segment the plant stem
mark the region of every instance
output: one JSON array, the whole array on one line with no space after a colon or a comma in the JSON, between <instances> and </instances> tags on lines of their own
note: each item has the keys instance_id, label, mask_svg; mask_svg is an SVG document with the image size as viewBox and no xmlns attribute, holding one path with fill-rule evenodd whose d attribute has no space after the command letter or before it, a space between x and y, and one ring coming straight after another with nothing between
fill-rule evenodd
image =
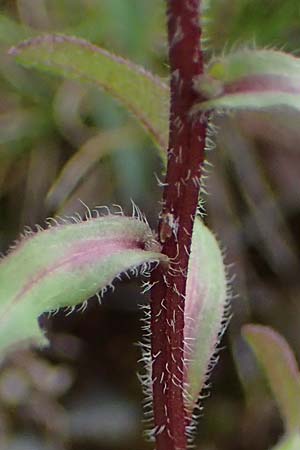
<instances>
[{"instance_id":1,"label":"plant stem","mask_svg":"<svg viewBox=\"0 0 300 450\"><path fill-rule=\"evenodd\" d=\"M183 348L184 304L187 272L194 218L198 204L201 169L204 158L205 139L207 126L206 120L193 120L189 112L197 99L199 103L199 96L193 89L193 79L203 73L203 59L200 44L201 31L199 24L199 0L167 0L168 12L168 35L171 78L170 127L166 183L163 195L163 204L159 226L159 238L163 246L163 252L173 261L169 268L158 267L152 274L152 282L157 283L153 286L151 299L152 363L152 384L156 450L185 450L187 445L186 430L187 419L185 415L183 396L184 374Z\"/></svg>"}]
</instances>

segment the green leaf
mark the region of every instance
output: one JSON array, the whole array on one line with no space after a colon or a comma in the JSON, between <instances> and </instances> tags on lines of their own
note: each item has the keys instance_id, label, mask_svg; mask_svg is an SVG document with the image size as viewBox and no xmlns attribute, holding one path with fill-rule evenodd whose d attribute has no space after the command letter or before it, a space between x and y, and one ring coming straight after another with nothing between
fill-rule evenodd
<instances>
[{"instance_id":1,"label":"green leaf","mask_svg":"<svg viewBox=\"0 0 300 450\"><path fill-rule=\"evenodd\" d=\"M92 218L84 222L74 218L78 223L69 223L52 226L50 221L48 230L26 235L0 263L0 356L11 348L31 342L41 345L45 344L45 338L37 323L38 316L45 311L51 311L61 307L73 308L99 292L104 293L108 286L112 286L113 280L124 272L137 274L139 265L144 270L150 269L150 263L156 261L166 261L166 257L160 253L160 247L148 225L142 220L120 216L108 215L104 217Z\"/></svg>"},{"instance_id":2,"label":"green leaf","mask_svg":"<svg viewBox=\"0 0 300 450\"><path fill-rule=\"evenodd\" d=\"M169 87L158 77L153 75L145 69L88 42L75 37L59 35L46 35L25 41L10 50L10 54L15 56L17 61L25 66L32 67L69 78L93 83L107 91L124 105L138 120L156 141L163 153L167 147L168 131Z\"/></svg>"},{"instance_id":3,"label":"green leaf","mask_svg":"<svg viewBox=\"0 0 300 450\"><path fill-rule=\"evenodd\" d=\"M195 79L195 89L201 93L208 100L194 106L193 112L213 110L217 111L230 109L235 110L265 110L286 107L300 111L300 60L292 55L277 51L269 50L257 50L243 49L233 53L214 59L207 67L206 74Z\"/></svg>"},{"instance_id":4,"label":"green leaf","mask_svg":"<svg viewBox=\"0 0 300 450\"><path fill-rule=\"evenodd\" d=\"M226 271L221 251L216 239L210 230L204 225L200 219L196 218L194 226L187 282L187 291L185 304L184 353L186 369L186 409L192 413L199 395L216 360L215 351L226 322L224 315L227 303L227 290Z\"/></svg>"},{"instance_id":5,"label":"green leaf","mask_svg":"<svg viewBox=\"0 0 300 450\"><path fill-rule=\"evenodd\" d=\"M254 352L255 355L265 374L274 397L277 403L287 431L292 432L299 431L300 427L300 376L298 367L293 353L285 339L275 331L268 327L257 325L247 325L243 327L242 333Z\"/></svg>"}]
</instances>

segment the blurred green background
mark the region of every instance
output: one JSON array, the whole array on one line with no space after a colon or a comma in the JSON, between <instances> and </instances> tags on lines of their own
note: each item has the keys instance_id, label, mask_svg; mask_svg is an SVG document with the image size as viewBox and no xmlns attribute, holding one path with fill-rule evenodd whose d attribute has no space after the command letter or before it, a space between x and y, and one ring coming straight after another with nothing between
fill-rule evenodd
<instances>
[{"instance_id":1,"label":"blurred green background","mask_svg":"<svg viewBox=\"0 0 300 450\"><path fill-rule=\"evenodd\" d=\"M164 1L158 0L1 0L0 6L0 250L4 253L26 225L43 224L46 217L85 211L79 199L90 206L119 204L130 214L132 198L146 214L152 226L156 225L161 193L154 174L161 175L162 167L155 146L127 113L107 95L92 87L24 69L13 62L7 55L8 48L27 37L47 32L62 32L85 38L111 51L131 59L165 78L168 74ZM232 283L235 296L232 302L233 319L222 345L219 362L211 378L212 384L199 426L196 441L196 450L265 450L274 444L282 433L282 424L273 401L252 355L240 336L240 328L243 323L253 322L271 325L286 337L300 361L300 237L300 193L299 186L300 154L298 118L290 114L243 113L220 120L217 148L207 156L214 166L207 182L207 221L223 243L228 264L234 263L229 273L236 275ZM136 374L140 352L135 343L141 340L139 303L147 302L146 296L141 297L139 280L124 281L114 294L105 296L102 307L92 298L87 311L66 317L62 311L54 317L42 317L41 322L51 338L51 347L43 351L18 351L2 363L0 374L0 449L7 450L144 450L154 448L143 439L141 389ZM298 55L300 47L300 6L298 0L212 0L207 32L209 39L206 57L243 45L280 48Z\"/></svg>"}]
</instances>

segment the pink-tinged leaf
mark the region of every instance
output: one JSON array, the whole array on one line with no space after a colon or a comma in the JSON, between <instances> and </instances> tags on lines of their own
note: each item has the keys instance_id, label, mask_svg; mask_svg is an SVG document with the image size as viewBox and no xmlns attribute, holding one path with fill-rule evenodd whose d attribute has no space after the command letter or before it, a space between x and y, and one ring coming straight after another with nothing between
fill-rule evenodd
<instances>
[{"instance_id":1,"label":"pink-tinged leaf","mask_svg":"<svg viewBox=\"0 0 300 450\"><path fill-rule=\"evenodd\" d=\"M7 256L0 263L0 356L12 347L33 342L37 344L45 344L45 339L37 323L38 316L44 312L55 310L61 307L69 307L70 310L99 292L104 293L116 277L120 277L122 273L137 274L139 270L150 270L152 262L168 261L160 252L160 247L148 225L143 220L121 216L108 215L104 217L91 218L77 223L68 223L52 226L45 230L25 236Z\"/></svg>"},{"instance_id":2,"label":"pink-tinged leaf","mask_svg":"<svg viewBox=\"0 0 300 450\"><path fill-rule=\"evenodd\" d=\"M277 403L287 431L290 433L300 430L300 376L298 367L293 353L285 339L271 328L258 325L247 325L243 327L242 333L253 351L266 376L273 395Z\"/></svg>"},{"instance_id":3,"label":"pink-tinged leaf","mask_svg":"<svg viewBox=\"0 0 300 450\"><path fill-rule=\"evenodd\" d=\"M212 110L216 111L231 110L275 110L282 107L286 107L298 111L300 110L300 59L282 52L270 50L257 50L243 49L230 54L215 58L207 67L206 74L195 80L195 89L205 96L208 100L195 106L194 112Z\"/></svg>"},{"instance_id":4,"label":"pink-tinged leaf","mask_svg":"<svg viewBox=\"0 0 300 450\"><path fill-rule=\"evenodd\" d=\"M226 272L221 251L217 241L209 229L197 218L194 225L187 283L187 290L185 306L184 353L186 372L186 406L188 413L192 413L200 393L204 386L208 375L215 362L215 351L226 322L224 315L227 303L227 289Z\"/></svg>"}]
</instances>

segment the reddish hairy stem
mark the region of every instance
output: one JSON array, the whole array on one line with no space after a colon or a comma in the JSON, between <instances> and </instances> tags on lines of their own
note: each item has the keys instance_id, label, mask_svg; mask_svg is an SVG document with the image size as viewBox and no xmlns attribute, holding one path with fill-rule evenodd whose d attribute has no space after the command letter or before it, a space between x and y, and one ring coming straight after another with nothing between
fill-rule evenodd
<instances>
[{"instance_id":1,"label":"reddish hairy stem","mask_svg":"<svg viewBox=\"0 0 300 450\"><path fill-rule=\"evenodd\" d=\"M199 103L199 97L193 89L193 78L203 73L203 62L200 41L201 32L199 24L199 0L167 0L168 10L168 29L169 57L171 73L171 91L170 128L166 185L163 195L163 205L159 226L159 237L163 247L163 252L174 261L168 270L160 266L152 273L152 281L157 283L153 286L151 298L152 362L152 381L156 450L185 450L187 445L186 432L186 420L183 398L183 375L184 371L183 356L184 301L186 286L186 278L194 219L198 203L201 168L204 158L205 139L207 126L206 121L193 120L189 112L197 99Z\"/></svg>"}]
</instances>

